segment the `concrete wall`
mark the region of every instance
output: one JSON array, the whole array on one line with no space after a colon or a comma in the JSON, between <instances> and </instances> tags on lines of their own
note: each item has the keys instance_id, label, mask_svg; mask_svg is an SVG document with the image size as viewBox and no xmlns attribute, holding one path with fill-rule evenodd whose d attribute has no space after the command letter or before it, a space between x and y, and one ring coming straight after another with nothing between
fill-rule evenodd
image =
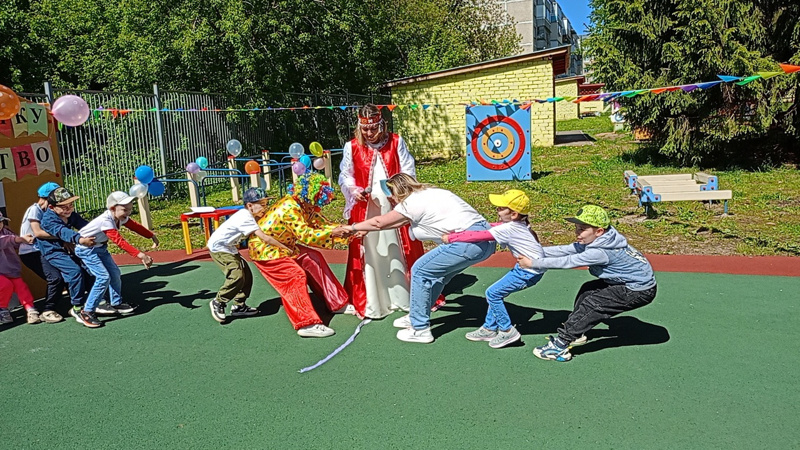
<instances>
[{"instance_id":1,"label":"concrete wall","mask_svg":"<svg viewBox=\"0 0 800 450\"><path fill-rule=\"evenodd\" d=\"M523 100L548 98L555 95L551 60L537 60L478 71L392 87L392 102L399 105L424 104L468 103L477 99L490 100L516 99ZM466 147L466 130L465 107L460 105L423 109L396 108L393 113L394 130L408 142L409 149L416 158L427 158L464 156ZM534 103L530 106L531 114L531 145L542 146L553 146L555 133L555 103Z\"/></svg>"}]
</instances>

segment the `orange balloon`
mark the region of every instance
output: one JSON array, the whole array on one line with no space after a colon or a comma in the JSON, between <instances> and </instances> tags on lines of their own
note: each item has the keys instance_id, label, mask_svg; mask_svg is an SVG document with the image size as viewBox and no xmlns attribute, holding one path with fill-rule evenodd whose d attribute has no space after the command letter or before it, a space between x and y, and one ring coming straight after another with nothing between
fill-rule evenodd
<instances>
[{"instance_id":1,"label":"orange balloon","mask_svg":"<svg viewBox=\"0 0 800 450\"><path fill-rule=\"evenodd\" d=\"M250 160L252 161L248 161L245 165L245 172L248 174L255 174L260 173L261 169L259 163L254 160Z\"/></svg>"},{"instance_id":2,"label":"orange balloon","mask_svg":"<svg viewBox=\"0 0 800 450\"><path fill-rule=\"evenodd\" d=\"M18 96L8 87L0 85L0 120L5 120L13 118L20 110L21 104Z\"/></svg>"}]
</instances>

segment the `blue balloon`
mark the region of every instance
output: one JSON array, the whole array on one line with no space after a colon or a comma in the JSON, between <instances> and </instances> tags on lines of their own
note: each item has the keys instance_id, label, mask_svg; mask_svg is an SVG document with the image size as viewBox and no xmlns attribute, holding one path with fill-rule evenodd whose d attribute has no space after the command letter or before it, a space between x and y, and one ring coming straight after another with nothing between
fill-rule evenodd
<instances>
[{"instance_id":1,"label":"blue balloon","mask_svg":"<svg viewBox=\"0 0 800 450\"><path fill-rule=\"evenodd\" d=\"M208 159L205 157L201 156L196 159L195 162L200 168L204 170L208 167L209 163Z\"/></svg>"},{"instance_id":2,"label":"blue balloon","mask_svg":"<svg viewBox=\"0 0 800 450\"><path fill-rule=\"evenodd\" d=\"M135 176L138 181L142 184L149 184L153 180L154 176L154 172L152 168L145 165L143 165L136 168L135 172Z\"/></svg>"},{"instance_id":3,"label":"blue balloon","mask_svg":"<svg viewBox=\"0 0 800 450\"><path fill-rule=\"evenodd\" d=\"M299 158L299 162L303 164L308 169L312 168L312 162L311 158L307 155L304 155Z\"/></svg>"},{"instance_id":4,"label":"blue balloon","mask_svg":"<svg viewBox=\"0 0 800 450\"><path fill-rule=\"evenodd\" d=\"M165 186L162 182L155 178L151 183L148 184L148 193L153 196L160 196L164 194L165 190Z\"/></svg>"}]
</instances>

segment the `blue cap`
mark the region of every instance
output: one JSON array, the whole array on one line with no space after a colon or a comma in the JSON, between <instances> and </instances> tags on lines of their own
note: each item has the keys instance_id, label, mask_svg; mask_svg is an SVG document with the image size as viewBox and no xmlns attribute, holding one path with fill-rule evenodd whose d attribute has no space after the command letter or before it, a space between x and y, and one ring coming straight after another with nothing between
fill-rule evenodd
<instances>
[{"instance_id":1,"label":"blue cap","mask_svg":"<svg viewBox=\"0 0 800 450\"><path fill-rule=\"evenodd\" d=\"M243 199L243 203L255 203L267 198L267 195L264 189L260 188L249 188L244 192Z\"/></svg>"},{"instance_id":2,"label":"blue cap","mask_svg":"<svg viewBox=\"0 0 800 450\"><path fill-rule=\"evenodd\" d=\"M52 182L47 182L38 188L37 193L38 197L43 198L48 198L51 192L60 187L58 183Z\"/></svg>"}]
</instances>

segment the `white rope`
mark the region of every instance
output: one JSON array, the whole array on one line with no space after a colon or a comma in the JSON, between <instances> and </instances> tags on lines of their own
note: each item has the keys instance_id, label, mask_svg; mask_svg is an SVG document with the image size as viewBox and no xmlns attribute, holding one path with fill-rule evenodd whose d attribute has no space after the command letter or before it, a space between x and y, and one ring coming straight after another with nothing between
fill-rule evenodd
<instances>
[{"instance_id":1,"label":"white rope","mask_svg":"<svg viewBox=\"0 0 800 450\"><path fill-rule=\"evenodd\" d=\"M311 366L299 370L299 373L304 373L312 370L322 365L331 359L339 353L345 348L353 342L356 337L360 332L362 327L367 324L371 322L371 319L367 318L361 321L351 336L341 345L330 354L315 364Z\"/></svg>"}]
</instances>

